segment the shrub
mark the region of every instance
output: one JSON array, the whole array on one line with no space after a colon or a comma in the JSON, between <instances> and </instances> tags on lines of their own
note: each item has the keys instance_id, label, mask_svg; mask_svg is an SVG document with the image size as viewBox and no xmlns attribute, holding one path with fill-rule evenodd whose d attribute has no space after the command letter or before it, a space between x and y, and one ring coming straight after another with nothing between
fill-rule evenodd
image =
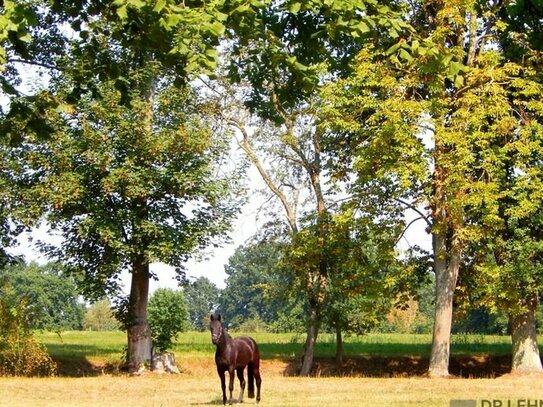
<instances>
[{"instance_id":1,"label":"shrub","mask_svg":"<svg viewBox=\"0 0 543 407\"><path fill-rule=\"evenodd\" d=\"M243 332L254 332L252 333L268 332L269 328L265 322L257 315L248 319L238 326L238 331Z\"/></svg>"},{"instance_id":2,"label":"shrub","mask_svg":"<svg viewBox=\"0 0 543 407\"><path fill-rule=\"evenodd\" d=\"M17 299L6 285L3 290L3 294L0 298L0 375L15 376L50 376L56 374L56 365L51 359L44 346L38 343L32 336L32 332L29 328L28 317L27 315L28 305L25 299Z\"/></svg>"},{"instance_id":3,"label":"shrub","mask_svg":"<svg viewBox=\"0 0 543 407\"><path fill-rule=\"evenodd\" d=\"M120 329L120 324L117 320L111 308L111 303L106 299L93 303L86 311L83 321L83 327L85 330L98 331L111 331Z\"/></svg>"},{"instance_id":4,"label":"shrub","mask_svg":"<svg viewBox=\"0 0 543 407\"><path fill-rule=\"evenodd\" d=\"M163 288L156 290L150 299L148 307L148 318L154 346L158 352L163 352L170 349L179 332L185 331L188 326L188 313L183 292Z\"/></svg>"}]
</instances>

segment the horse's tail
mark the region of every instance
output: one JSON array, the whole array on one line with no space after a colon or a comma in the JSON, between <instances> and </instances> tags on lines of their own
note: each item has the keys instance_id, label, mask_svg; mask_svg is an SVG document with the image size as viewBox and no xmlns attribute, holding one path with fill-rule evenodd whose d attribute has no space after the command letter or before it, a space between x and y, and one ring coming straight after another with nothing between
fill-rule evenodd
<instances>
[{"instance_id":1,"label":"horse's tail","mask_svg":"<svg viewBox=\"0 0 543 407\"><path fill-rule=\"evenodd\" d=\"M254 398L255 396L255 385L254 366L252 362L248 364L248 398Z\"/></svg>"}]
</instances>

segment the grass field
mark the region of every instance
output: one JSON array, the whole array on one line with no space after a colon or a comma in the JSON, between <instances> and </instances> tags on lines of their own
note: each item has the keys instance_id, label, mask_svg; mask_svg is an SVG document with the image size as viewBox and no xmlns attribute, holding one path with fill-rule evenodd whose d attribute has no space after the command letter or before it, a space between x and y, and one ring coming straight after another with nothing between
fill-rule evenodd
<instances>
[{"instance_id":1,"label":"grass field","mask_svg":"<svg viewBox=\"0 0 543 407\"><path fill-rule=\"evenodd\" d=\"M120 364L126 339L124 333L116 332L97 333L83 332L66 332L60 337L55 334L41 333L36 336L45 344L54 358L65 366L66 371L75 377L63 377L36 379L14 378L0 378L0 406L18 407L23 406L189 406L221 404L219 381L215 371L213 359L214 349L208 333L186 333L181 335L174 349L182 373L178 375L163 375L147 374L140 377L130 377L111 368ZM439 406L448 407L451 399L477 399L477 407L482 406L484 400L502 401L502 406L528 406L527 402L543 399L542 377L516 377L507 375L496 378L461 379L432 379L391 374L392 378L385 378L355 370L350 374L348 369L341 372L345 377L327 377L299 378L292 375L293 367L297 362L303 340L302 335L257 333L253 335L261 347L263 384L261 405L266 406ZM345 346L347 367L352 359L367 360L367 364L379 364L384 360L396 363L405 360L417 362L428 356L430 337L425 335L379 335L346 338ZM506 337L459 335L453 339L453 357L472 361L492 355L508 359L510 351L510 340ZM329 360L335 351L332 336L322 335L316 351L317 363L334 365ZM393 371L393 366L383 365L380 369Z\"/></svg>"},{"instance_id":2,"label":"grass field","mask_svg":"<svg viewBox=\"0 0 543 407\"><path fill-rule=\"evenodd\" d=\"M82 357L101 358L107 361L112 361L121 357L126 340L125 332L104 332L70 331L59 335L52 333L37 333L38 340L46 345L50 353L55 357ZM367 335L346 337L344 346L346 355L369 356L410 356L417 357L426 356L430 354L431 335L393 334L369 334ZM501 355L510 354L511 343L509 336L471 335L453 335L451 352L456 356ZM304 339L303 334L281 333L240 333L232 335L250 335L258 342L262 358L267 359L283 359L294 358L300 354ZM214 349L208 332L189 332L180 334L173 350L177 357L193 357L213 354ZM335 336L331 334L320 334L318 340L315 354L322 357L332 357L335 353Z\"/></svg>"}]
</instances>

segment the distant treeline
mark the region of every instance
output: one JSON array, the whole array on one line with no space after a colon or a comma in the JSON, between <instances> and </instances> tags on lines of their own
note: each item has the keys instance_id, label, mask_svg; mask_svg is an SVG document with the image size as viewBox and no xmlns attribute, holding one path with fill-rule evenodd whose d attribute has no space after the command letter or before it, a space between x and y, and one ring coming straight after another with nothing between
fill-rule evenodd
<instances>
[{"instance_id":1,"label":"distant treeline","mask_svg":"<svg viewBox=\"0 0 543 407\"><path fill-rule=\"evenodd\" d=\"M220 289L205 276L188 282L176 290L185 301L186 317L185 330L206 331L210 313L221 313L230 330L237 331L303 332L305 327L303 298L290 289L288 281L282 281L288 274L279 272L280 259L272 254L273 245L263 243L240 247L230 259L226 267L227 276L225 288ZM0 294L11 292L10 298L26 304L28 322L31 328L56 332L68 330L118 330L122 326L115 316L115 305L106 298L90 304L84 301L78 291L76 277L65 272L62 266L56 263L41 265L20 263L0 269ZM416 333L431 333L433 318L433 281L428 281L415 295L400 306L391 305L388 312L370 324L352 333L377 332ZM508 317L504 315L479 308L470 310L457 310L452 331L459 333L509 334ZM322 328L324 332L334 332L333 324L325 323ZM543 314L540 309L537 316L538 329L543 325ZM356 318L357 309L353 309L353 314Z\"/></svg>"}]
</instances>

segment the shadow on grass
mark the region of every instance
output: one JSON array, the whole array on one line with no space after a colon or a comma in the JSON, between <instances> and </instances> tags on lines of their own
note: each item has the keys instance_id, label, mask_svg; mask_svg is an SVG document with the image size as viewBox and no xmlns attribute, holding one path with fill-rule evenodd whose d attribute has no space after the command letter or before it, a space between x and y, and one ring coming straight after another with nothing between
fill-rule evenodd
<instances>
[{"instance_id":1,"label":"shadow on grass","mask_svg":"<svg viewBox=\"0 0 543 407\"><path fill-rule=\"evenodd\" d=\"M87 358L70 356L71 357L53 357L54 362L57 364L57 371L59 376L64 377L92 377L106 375L117 375L123 373L127 373L122 371L120 364L108 363L101 364L91 363Z\"/></svg>"},{"instance_id":2,"label":"shadow on grass","mask_svg":"<svg viewBox=\"0 0 543 407\"><path fill-rule=\"evenodd\" d=\"M120 353L118 349L105 350L102 346L88 344L90 345L64 343L46 344L49 353L57 365L57 371L59 376L64 377L87 377L100 376L106 374L122 374ZM102 360L108 360L103 362L96 362L90 360L97 356ZM116 362L109 362L111 360Z\"/></svg>"},{"instance_id":3,"label":"shadow on grass","mask_svg":"<svg viewBox=\"0 0 543 407\"><path fill-rule=\"evenodd\" d=\"M421 357L391 356L367 356L363 357L353 357L345 358L342 364L337 362L332 357L315 357L311 377L361 377L384 378L417 377L426 377L429 365L429 359ZM450 359L449 370L452 377L473 378L494 378L509 373L511 364L511 355L498 355L496 356L454 356ZM298 376L299 360L289 360L284 372L284 376Z\"/></svg>"}]
</instances>

